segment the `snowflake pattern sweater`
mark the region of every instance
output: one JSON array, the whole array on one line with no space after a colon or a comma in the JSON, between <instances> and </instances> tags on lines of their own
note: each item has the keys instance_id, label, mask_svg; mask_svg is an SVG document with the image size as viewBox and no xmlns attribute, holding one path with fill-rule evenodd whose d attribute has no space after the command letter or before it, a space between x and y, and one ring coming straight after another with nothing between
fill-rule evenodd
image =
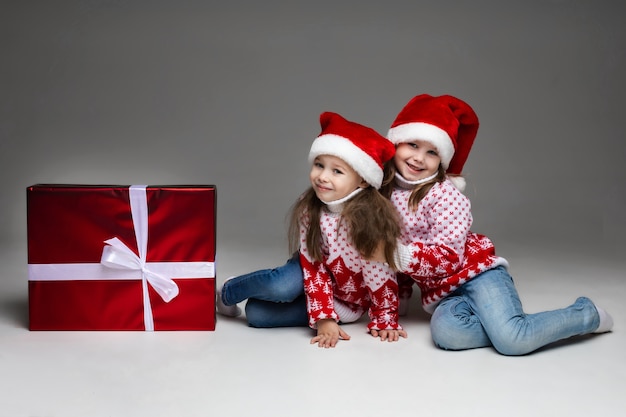
<instances>
[{"instance_id":1,"label":"snowflake pattern sweater","mask_svg":"<svg viewBox=\"0 0 626 417\"><path fill-rule=\"evenodd\" d=\"M471 232L472 218L470 200L457 189L448 179L441 183L436 183L421 201L414 212L409 206L409 198L413 189L400 186L398 181L392 194L391 201L401 215L403 223L401 241L396 254L396 262L401 272L411 277L417 284L421 292L423 308L431 314L439 302L463 284L483 272L500 265L508 267L507 260L495 255L495 248L490 239L485 236Z\"/></svg>"},{"instance_id":2,"label":"snowflake pattern sweater","mask_svg":"<svg viewBox=\"0 0 626 417\"><path fill-rule=\"evenodd\" d=\"M364 260L351 243L346 225L340 221L340 209L326 206L322 211L320 224L323 240L322 244L323 262L319 262L312 259L306 247L306 232L309 221L307 217L301 221L300 234L300 260L304 277L304 283L310 327L316 328L316 323L322 319L333 319L337 321L348 322L356 321L367 311L370 319L368 330L402 329L398 322L398 288L395 274L392 268L383 263Z\"/></svg>"}]
</instances>

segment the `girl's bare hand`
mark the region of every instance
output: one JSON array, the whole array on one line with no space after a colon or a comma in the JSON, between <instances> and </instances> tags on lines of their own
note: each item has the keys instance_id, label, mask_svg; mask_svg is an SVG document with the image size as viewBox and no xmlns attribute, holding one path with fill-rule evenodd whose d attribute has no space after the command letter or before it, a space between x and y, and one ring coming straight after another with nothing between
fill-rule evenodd
<instances>
[{"instance_id":1,"label":"girl's bare hand","mask_svg":"<svg viewBox=\"0 0 626 417\"><path fill-rule=\"evenodd\" d=\"M381 341L385 341L392 342L398 341L400 337L407 338L407 332L404 330L377 330L371 329L370 334L374 337L380 337Z\"/></svg>"},{"instance_id":2,"label":"girl's bare hand","mask_svg":"<svg viewBox=\"0 0 626 417\"><path fill-rule=\"evenodd\" d=\"M341 329L335 320L331 319L324 319L317 322L317 335L309 341L312 344L318 343L318 347L329 348L334 348L340 339L349 340L350 336L346 332Z\"/></svg>"}]
</instances>

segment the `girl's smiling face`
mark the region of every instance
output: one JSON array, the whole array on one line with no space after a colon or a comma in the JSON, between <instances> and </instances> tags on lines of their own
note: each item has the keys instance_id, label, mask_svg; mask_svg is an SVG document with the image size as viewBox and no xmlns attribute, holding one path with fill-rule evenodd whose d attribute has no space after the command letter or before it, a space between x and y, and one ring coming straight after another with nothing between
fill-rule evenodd
<instances>
[{"instance_id":1,"label":"girl's smiling face","mask_svg":"<svg viewBox=\"0 0 626 417\"><path fill-rule=\"evenodd\" d=\"M352 167L341 159L337 157L329 155L319 155L315 159L311 168L310 175L311 184L318 198L322 201L327 202L331 202L345 197L359 187L366 188L368 185Z\"/></svg>"},{"instance_id":2,"label":"girl's smiling face","mask_svg":"<svg viewBox=\"0 0 626 417\"><path fill-rule=\"evenodd\" d=\"M405 143L401 143L397 146L394 158L394 165L402 177L409 181L415 181L426 178L434 174L438 171L441 160L437 148L428 141L415 140Z\"/></svg>"}]
</instances>

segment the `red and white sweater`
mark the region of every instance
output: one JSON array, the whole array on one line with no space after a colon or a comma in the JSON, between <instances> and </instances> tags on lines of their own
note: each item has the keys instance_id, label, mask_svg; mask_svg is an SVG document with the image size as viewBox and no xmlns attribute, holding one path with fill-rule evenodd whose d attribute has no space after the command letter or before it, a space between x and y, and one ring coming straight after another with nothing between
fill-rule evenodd
<instances>
[{"instance_id":1,"label":"red and white sweater","mask_svg":"<svg viewBox=\"0 0 626 417\"><path fill-rule=\"evenodd\" d=\"M495 247L489 238L470 231L472 220L470 200L457 189L450 181L446 180L433 186L414 211L409 207L408 200L413 190L396 185L391 197L392 202L401 216L403 221L401 241L396 254L396 262L400 271L409 276L416 282L421 292L423 308L431 314L439 302L463 284L481 273L500 265L508 267L507 260L495 255Z\"/></svg>"},{"instance_id":2,"label":"red and white sweater","mask_svg":"<svg viewBox=\"0 0 626 417\"><path fill-rule=\"evenodd\" d=\"M322 246L323 262L314 261L309 254L306 245L306 232L309 218L302 219L300 231L300 260L304 277L304 283L310 327L316 328L316 323L322 319L332 319L346 323L356 321L367 311L370 319L368 330L402 329L398 322L398 288L395 273L387 264L364 260L352 244L345 223L340 221L340 209L326 206L322 212L320 220L323 241Z\"/></svg>"}]
</instances>

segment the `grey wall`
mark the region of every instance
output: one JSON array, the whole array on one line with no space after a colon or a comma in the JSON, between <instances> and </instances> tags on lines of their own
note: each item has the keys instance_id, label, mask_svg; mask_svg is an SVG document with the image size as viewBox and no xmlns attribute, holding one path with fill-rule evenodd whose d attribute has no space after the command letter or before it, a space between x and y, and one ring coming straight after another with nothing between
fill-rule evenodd
<instances>
[{"instance_id":1,"label":"grey wall","mask_svg":"<svg viewBox=\"0 0 626 417\"><path fill-rule=\"evenodd\" d=\"M284 243L284 216L294 198L308 185L306 156L312 139L319 133L318 114L327 109L385 132L397 112L414 94L454 94L472 104L482 120L477 142L465 169L475 217L474 230L507 242L570 243L580 246L622 248L626 224L622 214L626 198L624 111L626 60L625 2L617 1L257 1L39 1L0 1L0 241L22 244L25 238L25 187L37 182L147 184L210 183L218 186L218 239L223 243Z\"/></svg>"}]
</instances>

